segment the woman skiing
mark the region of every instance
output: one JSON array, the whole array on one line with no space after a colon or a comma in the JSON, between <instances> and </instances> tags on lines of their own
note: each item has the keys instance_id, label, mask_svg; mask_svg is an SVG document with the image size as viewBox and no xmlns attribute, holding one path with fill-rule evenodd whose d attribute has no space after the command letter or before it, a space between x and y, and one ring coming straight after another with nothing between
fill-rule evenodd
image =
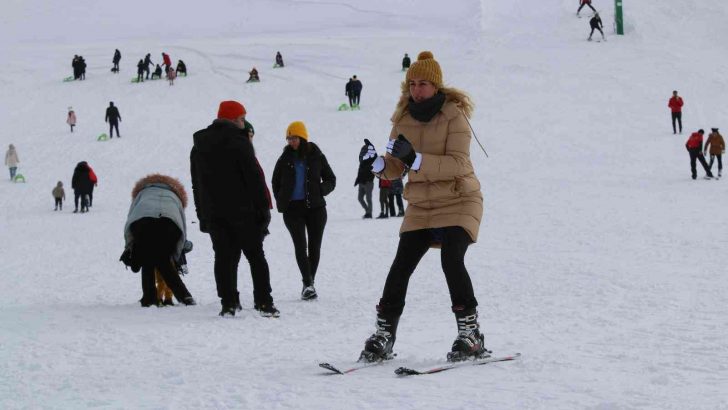
<instances>
[{"instance_id":1,"label":"woman skiing","mask_svg":"<svg viewBox=\"0 0 728 410\"><path fill-rule=\"evenodd\" d=\"M424 254L432 247L441 247L441 260L458 329L458 334L447 357L449 362L489 356L478 321L477 303L470 278L464 264L464 257L469 245L477 240L483 209L483 202L479 182L474 172L469 153L471 134L467 120L473 109L471 99L462 91L444 86L441 68L431 52L424 50L410 67L401 88L401 95L392 119L393 124L386 156L377 158L371 169L378 177L391 180L400 179L406 172L405 198L408 202L400 232L398 248L377 307L377 330L366 341L359 361L376 361L392 358L399 318L403 311L409 279Z\"/></svg>"}]
</instances>

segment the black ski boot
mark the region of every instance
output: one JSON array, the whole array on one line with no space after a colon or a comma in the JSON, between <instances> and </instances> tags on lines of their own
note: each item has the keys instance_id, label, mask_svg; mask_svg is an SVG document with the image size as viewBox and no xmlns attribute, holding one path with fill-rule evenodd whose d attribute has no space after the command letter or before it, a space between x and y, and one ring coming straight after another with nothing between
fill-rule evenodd
<instances>
[{"instance_id":1,"label":"black ski boot","mask_svg":"<svg viewBox=\"0 0 728 410\"><path fill-rule=\"evenodd\" d=\"M456 316L458 331L458 335L453 344L451 350L446 357L449 362L456 362L471 359L477 359L489 357L492 352L486 349L484 345L484 335L479 331L478 314L475 308L465 310L461 305L453 309Z\"/></svg>"},{"instance_id":2,"label":"black ski boot","mask_svg":"<svg viewBox=\"0 0 728 410\"><path fill-rule=\"evenodd\" d=\"M377 315L377 321L376 325L377 331L366 340L364 349L360 355L359 362L374 362L392 359L395 355L392 350L396 339L396 332L399 320L399 316L389 316Z\"/></svg>"}]
</instances>

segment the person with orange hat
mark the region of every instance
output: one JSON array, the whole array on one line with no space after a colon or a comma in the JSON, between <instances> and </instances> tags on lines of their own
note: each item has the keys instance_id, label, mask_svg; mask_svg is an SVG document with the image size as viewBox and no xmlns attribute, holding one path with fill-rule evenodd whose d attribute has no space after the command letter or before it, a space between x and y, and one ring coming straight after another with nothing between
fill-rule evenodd
<instances>
[{"instance_id":1,"label":"person with orange hat","mask_svg":"<svg viewBox=\"0 0 728 410\"><path fill-rule=\"evenodd\" d=\"M314 283L319 263L324 229L327 221L326 202L324 198L334 190L336 183L336 178L324 154L316 144L309 141L308 131L302 121L293 121L286 130L286 145L275 166L272 181L272 187L278 211L283 214L283 219L293 241L297 263L302 277L303 286L301 294L301 300L317 299Z\"/></svg>"},{"instance_id":2,"label":"person with orange hat","mask_svg":"<svg viewBox=\"0 0 728 410\"><path fill-rule=\"evenodd\" d=\"M377 157L371 169L380 179L393 180L401 179L406 173L405 198L408 202L400 232L398 248L377 307L377 329L366 341L359 361L373 362L392 358L399 318L403 312L409 279L423 256L432 247L441 249L442 268L446 278L458 330L457 336L447 357L448 362L487 357L492 353L486 349L478 319L477 302L469 274L465 267L464 258L469 245L477 240L483 209L483 201L479 183L470 158L471 131L467 122L474 108L471 99L461 90L444 86L441 67L430 51L423 51L409 68L401 87L401 95L392 119L393 124L386 155Z\"/></svg>"},{"instance_id":3,"label":"person with orange hat","mask_svg":"<svg viewBox=\"0 0 728 410\"><path fill-rule=\"evenodd\" d=\"M193 137L194 144L190 154L192 190L200 230L210 235L215 256L214 268L217 292L223 306L219 316L234 316L242 307L237 289L237 270L242 251L249 263L253 282L254 308L264 317L277 317L281 314L274 305L271 292L269 267L263 249L264 237L269 233L270 211L271 204L267 195L267 188L259 166L245 121L246 111L243 105L236 101L222 101L219 106L217 118L206 128L195 133Z\"/></svg>"}]
</instances>

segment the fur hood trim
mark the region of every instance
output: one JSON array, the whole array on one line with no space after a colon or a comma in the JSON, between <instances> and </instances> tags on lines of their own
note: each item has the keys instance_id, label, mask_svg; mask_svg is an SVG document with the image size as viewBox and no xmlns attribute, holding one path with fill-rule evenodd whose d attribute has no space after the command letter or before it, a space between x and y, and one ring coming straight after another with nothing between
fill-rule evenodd
<instances>
[{"instance_id":1,"label":"fur hood trim","mask_svg":"<svg viewBox=\"0 0 728 410\"><path fill-rule=\"evenodd\" d=\"M137 181L132 191L132 199L135 199L141 190L143 190L146 185L154 183L160 183L168 185L179 198L182 203L183 208L186 208L188 199L187 194L182 183L178 179L168 176L160 174L151 174Z\"/></svg>"},{"instance_id":2,"label":"fur hood trim","mask_svg":"<svg viewBox=\"0 0 728 410\"><path fill-rule=\"evenodd\" d=\"M471 118L474 108L474 104L468 94L461 90L449 87L444 87L437 90L446 95L446 102L453 102L457 107L468 119ZM401 95L392 118L391 117L392 122L396 122L403 117L407 110L408 103L410 98L409 85L405 80L401 84Z\"/></svg>"}]
</instances>

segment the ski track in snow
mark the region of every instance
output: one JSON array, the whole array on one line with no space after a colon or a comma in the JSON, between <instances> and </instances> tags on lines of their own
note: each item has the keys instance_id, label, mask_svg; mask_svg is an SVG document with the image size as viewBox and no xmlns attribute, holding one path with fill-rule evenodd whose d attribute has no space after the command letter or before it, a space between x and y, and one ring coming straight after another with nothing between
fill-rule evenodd
<instances>
[{"instance_id":1,"label":"ski track in snow","mask_svg":"<svg viewBox=\"0 0 728 410\"><path fill-rule=\"evenodd\" d=\"M458 409L468 407L503 409L726 409L728 284L724 279L727 219L722 216L728 196L724 181L691 181L684 143L691 131L725 125L728 82L720 69L728 6L717 0L691 5L675 0L625 4L628 36L610 33L611 3L599 0L609 42L597 46L586 42L588 19L576 19L574 0L530 4L485 0L454 3L446 9L432 1L395 3L376 0L362 8L353 2L278 2L278 7L252 1L255 19L241 12L250 35L224 24L201 23L193 11L176 18L208 36L187 40L174 35L154 40L97 40L72 44L42 40L2 46L8 57L0 72L4 93L0 97L0 144L15 143L27 184L0 183L0 261L0 408L267 408ZM262 319L252 309L251 281L244 259L239 268L239 288L244 309L236 318L219 319L210 240L198 230L193 207L187 208L188 236L195 243L185 281L199 306L141 309L139 277L117 262L123 247L122 231L134 181L151 172L164 172L179 178L189 190L189 151L193 132L210 124L220 99L241 99L256 130L255 147L268 181L283 146L287 124L302 119L337 174L337 188L327 199L328 217L314 303L299 301L301 284L289 234L275 211L265 246L279 319ZM523 353L520 360L403 379L392 374L398 366L422 368L443 362L456 332L437 250L426 254L412 278L395 348L399 356L390 363L344 376L327 376L317 363L353 364L374 326L376 305L396 249L400 219L363 221L353 185L362 138L370 138L383 154L403 74L398 67L404 51L414 59L422 49L432 49L449 84L471 93L477 106L471 123L490 156L471 143L471 156L483 188L485 211L479 241L470 248L465 263L472 277L488 346L498 354ZM164 81L130 84L136 61L150 51L156 63L162 50L186 62L191 73L171 87ZM75 163L87 159L100 179L90 214L74 216L70 180ZM355 73L363 80L362 111L337 113L346 79ZM683 135L672 136L666 102L674 88L686 99ZM122 111L121 138L96 143L96 135L109 131L102 117L109 100ZM84 54L89 65L87 81L64 83L73 54ZM53 212L50 190L63 180L67 198L63 212ZM283 25L275 12L284 3L285 13L297 12L299 25ZM64 122L68 105L75 108L80 123L71 135ZM437 22L461 19L464 26L445 37ZM41 6L16 4L8 12L14 21ZM48 8L60 21L84 10L81 4L64 10ZM109 74L114 47L122 51L121 74ZM260 69L261 84L244 84L253 65ZM352 31L337 31L340 23L353 15L359 19ZM276 50L283 52L286 68L271 70Z\"/></svg>"}]
</instances>

